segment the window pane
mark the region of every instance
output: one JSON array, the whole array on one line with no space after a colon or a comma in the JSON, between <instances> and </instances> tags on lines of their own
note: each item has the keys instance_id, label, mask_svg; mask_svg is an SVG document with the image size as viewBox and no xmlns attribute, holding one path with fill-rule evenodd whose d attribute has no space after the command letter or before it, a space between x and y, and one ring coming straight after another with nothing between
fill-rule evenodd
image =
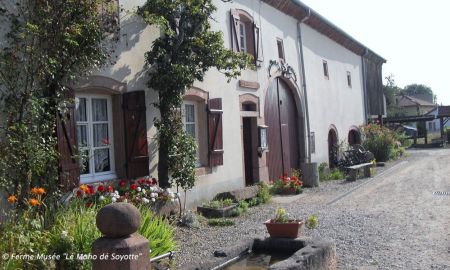
<instances>
[{"instance_id":1,"label":"window pane","mask_svg":"<svg viewBox=\"0 0 450 270\"><path fill-rule=\"evenodd\" d=\"M105 172L110 171L110 162L109 149L98 149L94 150L94 160L95 172Z\"/></svg>"},{"instance_id":2,"label":"window pane","mask_svg":"<svg viewBox=\"0 0 450 270\"><path fill-rule=\"evenodd\" d=\"M94 124L93 127L93 137L94 147L99 147L103 146L111 144L110 143L108 133L108 124Z\"/></svg>"},{"instance_id":3,"label":"window pane","mask_svg":"<svg viewBox=\"0 0 450 270\"><path fill-rule=\"evenodd\" d=\"M195 130L195 124L186 124L186 133L190 135L194 138L196 137Z\"/></svg>"},{"instance_id":4,"label":"window pane","mask_svg":"<svg viewBox=\"0 0 450 270\"><path fill-rule=\"evenodd\" d=\"M87 126L85 125L77 125L77 134L78 146L81 147L85 147L88 145Z\"/></svg>"},{"instance_id":5,"label":"window pane","mask_svg":"<svg viewBox=\"0 0 450 270\"><path fill-rule=\"evenodd\" d=\"M92 99L92 110L93 120L94 122L99 121L108 121L107 108L107 100L105 99Z\"/></svg>"},{"instance_id":6,"label":"window pane","mask_svg":"<svg viewBox=\"0 0 450 270\"><path fill-rule=\"evenodd\" d=\"M89 158L89 151L87 150L82 150L84 151L80 151L80 156L79 160L80 166L80 174L86 174L90 173Z\"/></svg>"},{"instance_id":7,"label":"window pane","mask_svg":"<svg viewBox=\"0 0 450 270\"><path fill-rule=\"evenodd\" d=\"M77 98L76 103L76 121L83 121L83 122L87 121L86 108L86 98Z\"/></svg>"},{"instance_id":8,"label":"window pane","mask_svg":"<svg viewBox=\"0 0 450 270\"><path fill-rule=\"evenodd\" d=\"M194 105L190 104L185 104L185 122L195 122L195 109Z\"/></svg>"}]
</instances>

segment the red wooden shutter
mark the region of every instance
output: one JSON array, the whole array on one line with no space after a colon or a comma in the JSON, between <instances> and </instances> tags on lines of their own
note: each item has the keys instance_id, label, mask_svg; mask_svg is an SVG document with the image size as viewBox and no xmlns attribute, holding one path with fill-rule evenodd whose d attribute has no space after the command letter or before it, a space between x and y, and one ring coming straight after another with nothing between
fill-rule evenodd
<instances>
[{"instance_id":1,"label":"red wooden shutter","mask_svg":"<svg viewBox=\"0 0 450 270\"><path fill-rule=\"evenodd\" d=\"M130 179L149 175L149 162L147 136L146 119L145 91L135 91L133 92L123 94L123 107L124 115L125 137L125 145L126 161L125 159L126 175Z\"/></svg>"},{"instance_id":2,"label":"red wooden shutter","mask_svg":"<svg viewBox=\"0 0 450 270\"><path fill-rule=\"evenodd\" d=\"M254 24L254 35L255 57L255 63L258 64L262 62L263 62L264 58L263 59L262 42L262 37L261 33L260 28L255 22Z\"/></svg>"},{"instance_id":3,"label":"red wooden shutter","mask_svg":"<svg viewBox=\"0 0 450 270\"><path fill-rule=\"evenodd\" d=\"M239 25L239 21L240 21L238 12L234 9L231 9L230 12L231 32L231 49L236 52L240 52L241 51L240 40L240 36L239 34L240 30Z\"/></svg>"},{"instance_id":4,"label":"red wooden shutter","mask_svg":"<svg viewBox=\"0 0 450 270\"><path fill-rule=\"evenodd\" d=\"M223 165L223 141L222 118L222 98L216 98L208 100L208 131L209 153L209 167Z\"/></svg>"},{"instance_id":5,"label":"red wooden shutter","mask_svg":"<svg viewBox=\"0 0 450 270\"><path fill-rule=\"evenodd\" d=\"M80 167L78 158L76 157L77 153L76 124L75 116L74 91L70 88L67 94L67 99L71 100L66 107L57 113L56 122L57 145L57 149L60 155L59 160L59 179L63 190L66 191L70 190L79 185Z\"/></svg>"}]
</instances>

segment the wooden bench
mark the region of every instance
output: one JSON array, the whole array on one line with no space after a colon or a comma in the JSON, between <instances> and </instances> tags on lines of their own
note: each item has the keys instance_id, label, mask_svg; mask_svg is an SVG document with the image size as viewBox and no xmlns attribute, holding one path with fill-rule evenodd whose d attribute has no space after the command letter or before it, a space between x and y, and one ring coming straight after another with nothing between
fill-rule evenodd
<instances>
[{"instance_id":1,"label":"wooden bench","mask_svg":"<svg viewBox=\"0 0 450 270\"><path fill-rule=\"evenodd\" d=\"M360 169L364 169L364 177L370 177L370 168L372 167L372 163L364 163L355 165L352 166L346 167L349 171L349 180L351 181L355 181L357 177L358 173L358 172Z\"/></svg>"}]
</instances>

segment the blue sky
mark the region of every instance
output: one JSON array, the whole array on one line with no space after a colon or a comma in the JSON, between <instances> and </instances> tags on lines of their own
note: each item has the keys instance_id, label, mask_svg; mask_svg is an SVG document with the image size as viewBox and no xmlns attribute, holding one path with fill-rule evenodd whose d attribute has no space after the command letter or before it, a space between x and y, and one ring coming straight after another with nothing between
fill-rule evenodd
<instances>
[{"instance_id":1,"label":"blue sky","mask_svg":"<svg viewBox=\"0 0 450 270\"><path fill-rule=\"evenodd\" d=\"M397 85L401 87L413 83L429 85L438 97L438 103L450 105L450 14L450 1L444 0L431 0L425 1L413 0L300 0L304 3L329 20L356 39L386 59L387 63L383 67L383 78L393 73Z\"/></svg>"}]
</instances>

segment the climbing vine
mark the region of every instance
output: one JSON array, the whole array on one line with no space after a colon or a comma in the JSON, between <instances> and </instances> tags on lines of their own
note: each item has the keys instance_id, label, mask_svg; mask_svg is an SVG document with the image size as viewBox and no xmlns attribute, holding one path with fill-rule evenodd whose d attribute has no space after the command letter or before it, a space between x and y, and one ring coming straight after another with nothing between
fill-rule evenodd
<instances>
[{"instance_id":1,"label":"climbing vine","mask_svg":"<svg viewBox=\"0 0 450 270\"><path fill-rule=\"evenodd\" d=\"M155 124L158 129L158 140L159 144L158 159L158 176L162 187L170 187L169 175L171 172L173 184L189 189L193 186L195 179L195 161L189 153L193 153L192 147L196 144L191 140L187 140L182 128L182 121L179 113L174 113L181 108L184 92L191 87L196 80L202 81L206 73L211 67L215 67L229 78L236 77L250 62L250 56L244 53L235 53L224 47L222 33L211 30L210 20L216 9L211 0L148 0L143 6L139 7L138 12L148 24L157 24L162 29L162 35L154 41L151 48L145 55L148 68L148 87L158 92L159 98L155 105L160 110L160 118L156 119ZM171 157L179 157L182 156L188 157L182 166ZM186 169L181 178L178 170L182 167Z\"/></svg>"},{"instance_id":2,"label":"climbing vine","mask_svg":"<svg viewBox=\"0 0 450 270\"><path fill-rule=\"evenodd\" d=\"M55 130L57 113L61 111L70 100L66 98L69 90L67 86L72 84L75 79L99 67L109 59L112 49L103 42L106 37L104 15L99 13L99 0L80 1L76 0L57 1L53 0L20 0L16 1L0 0L0 50L0 97L2 121L2 134L0 140L0 187L8 193L17 195L20 202L33 186L43 186L51 195L57 195L59 189L57 141ZM108 24L109 30L112 24Z\"/></svg>"}]
</instances>

